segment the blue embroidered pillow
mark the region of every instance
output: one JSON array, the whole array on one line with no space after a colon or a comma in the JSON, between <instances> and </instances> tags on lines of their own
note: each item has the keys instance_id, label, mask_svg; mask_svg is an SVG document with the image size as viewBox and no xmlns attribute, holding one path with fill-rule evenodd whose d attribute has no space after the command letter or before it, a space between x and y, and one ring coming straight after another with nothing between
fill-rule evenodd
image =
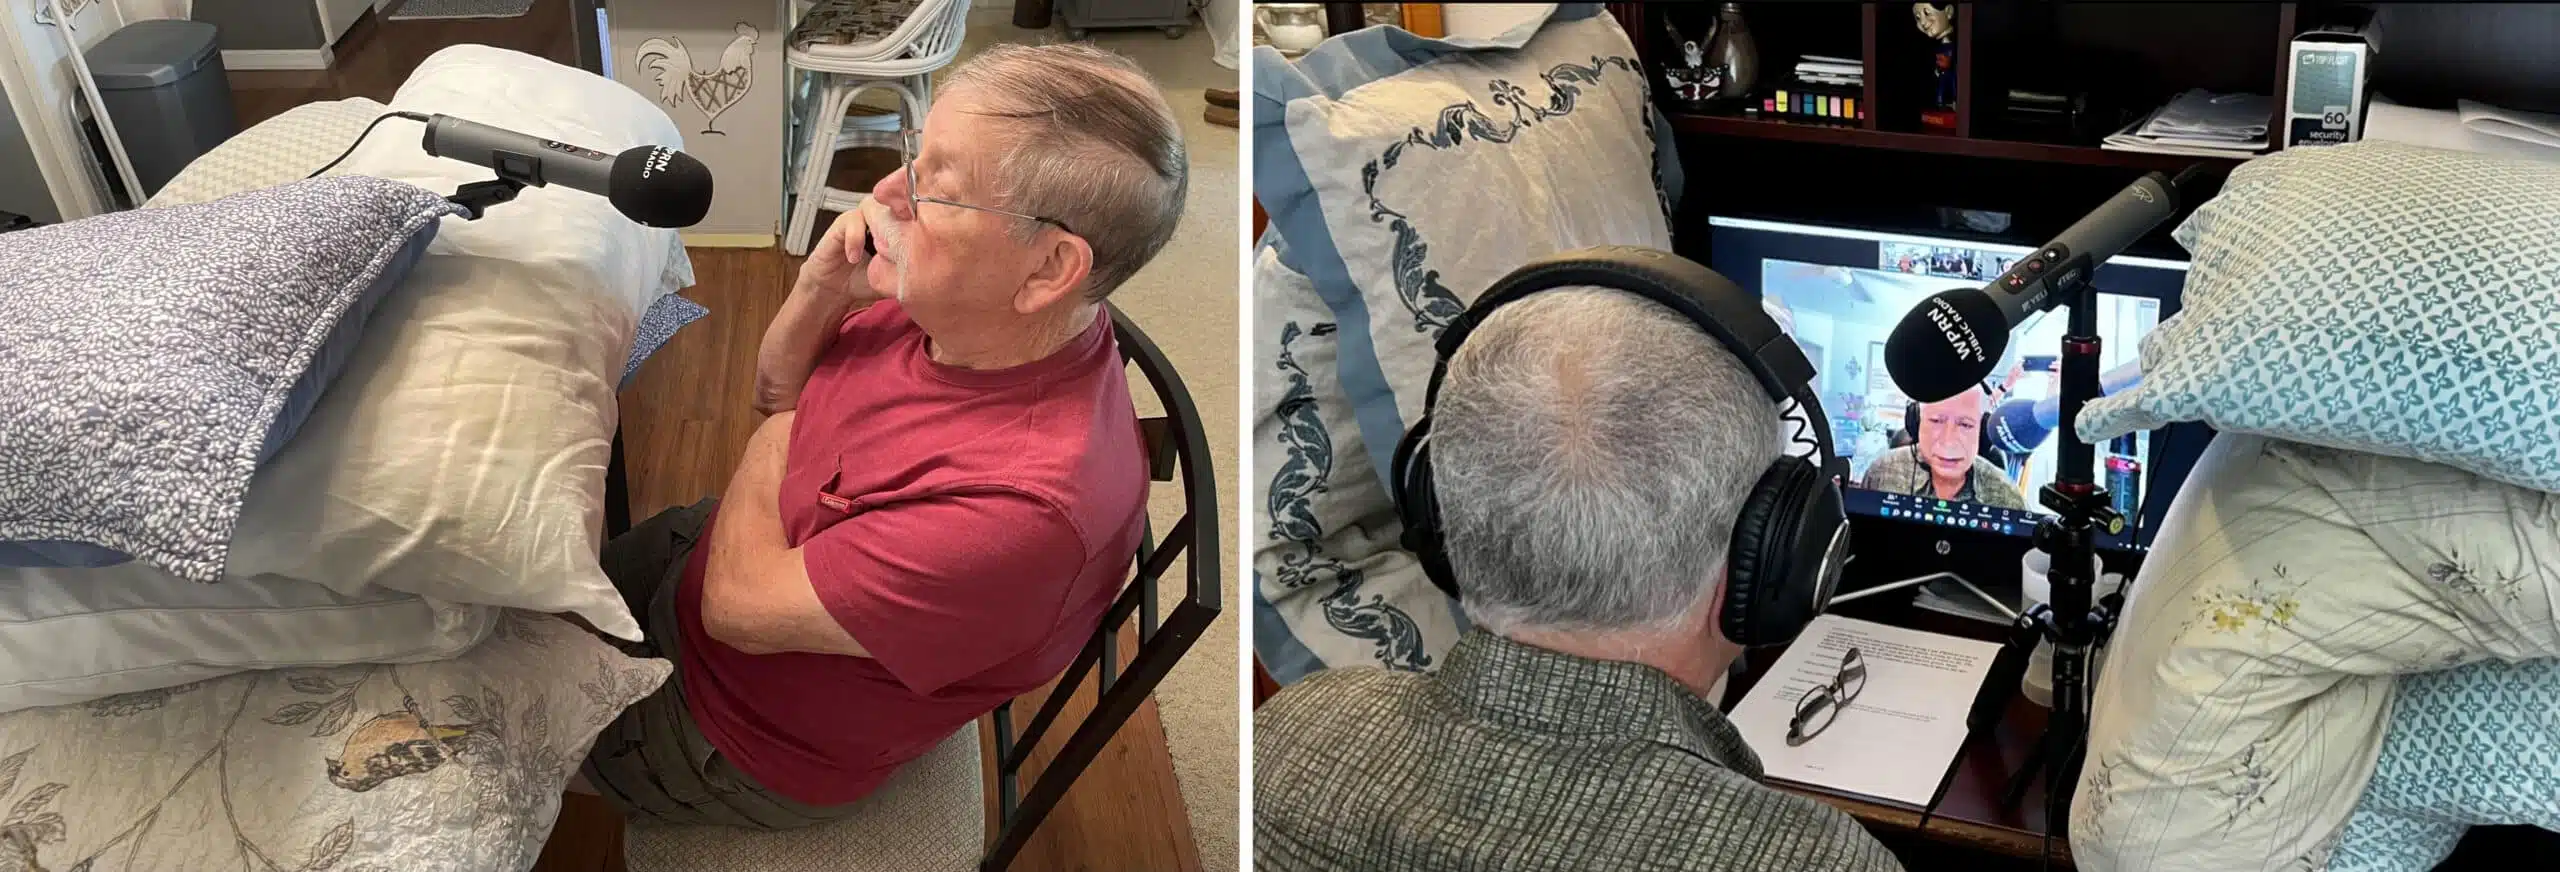
<instances>
[{"instance_id":1,"label":"blue embroidered pillow","mask_svg":"<svg viewBox=\"0 0 2560 872\"><path fill-rule=\"evenodd\" d=\"M1328 39L1293 62L1266 46L1254 50L1254 191L1271 218L1268 233L1284 240L1281 265L1311 280L1340 327L1339 378L1380 481L1389 478L1389 455L1420 407L1438 333L1489 283L1530 259L1592 245L1625 244L1671 250L1670 220L1683 181L1672 132L1650 101L1647 77L1628 36L1600 4L1567 2L1490 39L1428 39L1391 26L1368 28Z\"/></svg>"},{"instance_id":2,"label":"blue embroidered pillow","mask_svg":"<svg viewBox=\"0 0 2560 872\"><path fill-rule=\"evenodd\" d=\"M1372 27L1333 37L1292 61L1266 45L1254 52L1254 192L1271 221L1257 253L1254 382L1257 386L1255 476L1273 503L1255 545L1257 653L1284 684L1321 667L1429 668L1466 628L1457 612L1396 543L1394 514L1385 489L1391 452L1420 408L1438 334L1491 281L1533 258L1601 243L1671 249L1670 220L1683 180L1671 130L1649 99L1649 85L1630 38L1599 3L1565 3L1538 10L1491 38L1427 38L1393 27Z\"/></svg>"},{"instance_id":3,"label":"blue embroidered pillow","mask_svg":"<svg viewBox=\"0 0 2560 872\"><path fill-rule=\"evenodd\" d=\"M398 283L431 242L440 217L460 211L437 194L408 184L359 175L298 182L196 205L123 212L0 236L0 543L0 565L103 565L137 558L199 583L220 580L247 484L260 463L284 444L324 390L376 301Z\"/></svg>"},{"instance_id":4,"label":"blue embroidered pillow","mask_svg":"<svg viewBox=\"0 0 2560 872\"><path fill-rule=\"evenodd\" d=\"M2560 490L2560 311L2560 166L2382 142L2290 151L2246 163L2174 235L2194 255L2181 311L2144 339L2140 355L2145 381L2135 389L2090 403L2078 421L2081 436L2093 442L2175 421L2202 421L2219 430L2439 463L2539 491Z\"/></svg>"}]
</instances>

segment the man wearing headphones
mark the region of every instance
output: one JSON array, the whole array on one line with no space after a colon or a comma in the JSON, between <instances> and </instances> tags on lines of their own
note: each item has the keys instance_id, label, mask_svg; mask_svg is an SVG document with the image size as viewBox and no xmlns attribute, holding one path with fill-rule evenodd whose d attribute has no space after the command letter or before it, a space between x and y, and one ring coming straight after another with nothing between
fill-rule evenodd
<instances>
[{"instance_id":1,"label":"man wearing headphones","mask_svg":"<svg viewBox=\"0 0 2560 872\"><path fill-rule=\"evenodd\" d=\"M1826 602L1842 539L1838 489L1815 462L1781 455L1780 377L1755 372L1728 347L1796 350L1745 292L1683 260L1672 273L1711 280L1725 299L1706 315L1677 311L1654 297L1564 281L1500 299L1527 267L1485 293L1448 333L1427 419L1399 452L1398 498L1414 548L1438 581L1451 583L1474 627L1429 675L1361 668L1316 673L1267 702L1255 715L1255 867L1262 872L1305 870L1899 870L1893 855L1842 811L1762 785L1760 760L1708 696L1746 644L1785 642ZM1810 368L1796 351L1790 365L1763 368L1796 374L1784 393L1801 397ZM1715 316L1758 323L1713 339L1702 327Z\"/></svg>"},{"instance_id":2,"label":"man wearing headphones","mask_svg":"<svg viewBox=\"0 0 2560 872\"><path fill-rule=\"evenodd\" d=\"M1907 446L1897 447L1871 464L1860 485L1879 491L2014 509L2027 509L2027 502L2018 487L2007 479L2005 469L1982 454L1986 445L1983 435L1985 413L1992 404L1987 388L1977 387L1933 403L1917 404L1912 419L1905 426L1912 429L1917 439Z\"/></svg>"}]
</instances>

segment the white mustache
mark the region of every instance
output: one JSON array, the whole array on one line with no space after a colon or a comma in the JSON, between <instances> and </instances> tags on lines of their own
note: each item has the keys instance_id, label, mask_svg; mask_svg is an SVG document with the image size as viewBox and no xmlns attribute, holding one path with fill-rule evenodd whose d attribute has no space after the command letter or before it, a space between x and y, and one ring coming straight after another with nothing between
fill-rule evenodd
<instances>
[{"instance_id":1,"label":"white mustache","mask_svg":"<svg viewBox=\"0 0 2560 872\"><path fill-rule=\"evenodd\" d=\"M907 262L904 256L904 227L894 217L887 206L876 197L866 197L857 208L863 213L872 249L878 256L890 260L897 269L897 283L892 292L892 298L904 303L907 297Z\"/></svg>"}]
</instances>

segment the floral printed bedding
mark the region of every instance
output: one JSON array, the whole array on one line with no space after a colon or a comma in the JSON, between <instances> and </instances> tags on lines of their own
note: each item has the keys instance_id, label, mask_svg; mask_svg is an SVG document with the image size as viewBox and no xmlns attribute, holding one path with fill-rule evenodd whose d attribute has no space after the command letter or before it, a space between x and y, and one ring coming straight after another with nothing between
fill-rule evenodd
<instances>
[{"instance_id":1,"label":"floral printed bedding","mask_svg":"<svg viewBox=\"0 0 2560 872\"><path fill-rule=\"evenodd\" d=\"M2224 433L2197 462L2157 538L2097 678L2089 749L2072 810L2071 840L2076 864L2085 872L2326 869L2376 767L2402 676L2492 660L2509 662L2560 656L2554 590L2560 583L2560 507L2553 496L2425 462Z\"/></svg>"},{"instance_id":2,"label":"floral printed bedding","mask_svg":"<svg viewBox=\"0 0 2560 872\"><path fill-rule=\"evenodd\" d=\"M655 690L672 668L665 660L635 659L558 618L510 611L492 637L458 658L430 663L246 672L183 686L0 715L0 872L247 870L254 872L483 872L530 869L557 817L562 790L599 730L629 704Z\"/></svg>"}]
</instances>

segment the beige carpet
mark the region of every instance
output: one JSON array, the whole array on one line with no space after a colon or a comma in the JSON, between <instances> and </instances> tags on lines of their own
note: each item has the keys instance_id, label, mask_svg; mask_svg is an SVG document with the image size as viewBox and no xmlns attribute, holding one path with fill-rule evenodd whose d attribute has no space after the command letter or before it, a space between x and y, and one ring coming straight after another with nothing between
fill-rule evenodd
<instances>
[{"instance_id":1,"label":"beige carpet","mask_svg":"<svg viewBox=\"0 0 2560 872\"><path fill-rule=\"evenodd\" d=\"M1239 88L1239 73L1215 65L1206 31L1195 26L1181 40L1167 39L1157 30L1095 31L1093 43L1132 57L1153 75L1184 122L1191 168L1188 204L1176 237L1158 257L1111 298L1161 346L1182 376L1205 422L1219 484L1220 567L1225 610L1156 693L1204 870L1238 869L1239 713L1243 698L1239 632L1250 612L1242 596L1250 581L1239 577L1233 533L1238 527L1238 375L1240 218L1238 131L1203 122L1204 88ZM962 57L987 44L1063 42L1061 30L1029 31L1011 26L1009 9L973 9ZM1152 508L1157 530L1164 530L1183 512L1176 488L1161 488ZM1152 396L1140 383L1132 395Z\"/></svg>"}]
</instances>

